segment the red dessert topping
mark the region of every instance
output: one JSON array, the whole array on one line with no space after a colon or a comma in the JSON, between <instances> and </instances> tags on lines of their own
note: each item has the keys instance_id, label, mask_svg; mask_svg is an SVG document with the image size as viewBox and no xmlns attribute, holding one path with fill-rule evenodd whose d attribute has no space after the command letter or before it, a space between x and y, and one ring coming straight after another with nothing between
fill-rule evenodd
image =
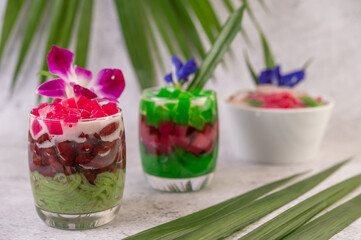
<instances>
[{"instance_id":1,"label":"red dessert topping","mask_svg":"<svg viewBox=\"0 0 361 240\"><path fill-rule=\"evenodd\" d=\"M84 109L84 106L90 102L91 100L83 96L80 96L77 102L77 105L79 109Z\"/></svg>"},{"instance_id":2,"label":"red dessert topping","mask_svg":"<svg viewBox=\"0 0 361 240\"><path fill-rule=\"evenodd\" d=\"M91 101L84 106L83 109L89 111L87 112L92 112L94 110L101 109L101 107L98 102L97 100L93 100Z\"/></svg>"},{"instance_id":3,"label":"red dessert topping","mask_svg":"<svg viewBox=\"0 0 361 240\"><path fill-rule=\"evenodd\" d=\"M35 136L42 130L42 126L40 124L37 119L34 119L32 126L32 131Z\"/></svg>"},{"instance_id":4,"label":"red dessert topping","mask_svg":"<svg viewBox=\"0 0 361 240\"><path fill-rule=\"evenodd\" d=\"M305 103L299 99L297 98L292 94L288 92L277 92L279 93L274 93L266 95L257 93L252 93L248 95L246 99L248 100L252 100L257 101L261 103L260 107L267 108L300 108L305 107Z\"/></svg>"},{"instance_id":5,"label":"red dessert topping","mask_svg":"<svg viewBox=\"0 0 361 240\"><path fill-rule=\"evenodd\" d=\"M114 103L110 103L106 104L102 106L102 110L108 115L112 115L118 113L118 109L116 104Z\"/></svg>"},{"instance_id":6,"label":"red dessert topping","mask_svg":"<svg viewBox=\"0 0 361 240\"><path fill-rule=\"evenodd\" d=\"M63 134L62 125L61 127L61 122L59 121L45 121L45 123L47 126L48 130L51 135L61 135Z\"/></svg>"},{"instance_id":7,"label":"red dessert topping","mask_svg":"<svg viewBox=\"0 0 361 240\"><path fill-rule=\"evenodd\" d=\"M109 103L101 106L97 100L91 100L83 96L80 96L77 102L74 98L64 99L55 99L52 104L43 103L38 106L40 107L32 109L32 113L36 116L48 119L64 120L65 122L72 123L76 123L80 119L99 118L108 116L113 115L119 112L116 103Z\"/></svg>"}]
</instances>

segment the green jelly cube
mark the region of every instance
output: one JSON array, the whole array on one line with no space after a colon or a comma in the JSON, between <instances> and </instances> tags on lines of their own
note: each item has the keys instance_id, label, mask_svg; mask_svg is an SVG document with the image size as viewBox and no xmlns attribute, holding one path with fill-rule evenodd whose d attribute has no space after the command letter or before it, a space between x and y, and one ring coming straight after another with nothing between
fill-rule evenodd
<instances>
[{"instance_id":1,"label":"green jelly cube","mask_svg":"<svg viewBox=\"0 0 361 240\"><path fill-rule=\"evenodd\" d=\"M179 100L176 117L175 119L177 123L182 124L187 124L189 119L189 115L190 105L191 103L189 98L179 98Z\"/></svg>"},{"instance_id":2,"label":"green jelly cube","mask_svg":"<svg viewBox=\"0 0 361 240\"><path fill-rule=\"evenodd\" d=\"M195 89L191 91L194 96L201 96L202 94L202 90L200 89Z\"/></svg>"},{"instance_id":3,"label":"green jelly cube","mask_svg":"<svg viewBox=\"0 0 361 240\"><path fill-rule=\"evenodd\" d=\"M193 94L189 92L185 91L186 92L180 92L179 96L177 97L182 98L189 98L193 97Z\"/></svg>"},{"instance_id":4,"label":"green jelly cube","mask_svg":"<svg viewBox=\"0 0 361 240\"><path fill-rule=\"evenodd\" d=\"M169 121L170 119L170 111L165 107L161 106L157 106L155 110L158 121L159 122L165 121Z\"/></svg>"},{"instance_id":5,"label":"green jelly cube","mask_svg":"<svg viewBox=\"0 0 361 240\"><path fill-rule=\"evenodd\" d=\"M200 107L196 106L190 109L189 124L190 125L198 129L198 130L202 130L204 126L205 122L205 121L201 114Z\"/></svg>"},{"instance_id":6,"label":"green jelly cube","mask_svg":"<svg viewBox=\"0 0 361 240\"><path fill-rule=\"evenodd\" d=\"M158 121L157 116L155 109L155 101L143 100L143 104L142 104L144 109L145 109L146 118L149 125L156 126L158 125Z\"/></svg>"},{"instance_id":7,"label":"green jelly cube","mask_svg":"<svg viewBox=\"0 0 361 240\"><path fill-rule=\"evenodd\" d=\"M178 89L177 89L173 91L171 95L171 98L178 98L179 96L179 95L183 92Z\"/></svg>"},{"instance_id":8,"label":"green jelly cube","mask_svg":"<svg viewBox=\"0 0 361 240\"><path fill-rule=\"evenodd\" d=\"M175 103L172 102L168 102L170 103L165 103L164 106L170 111L175 110L177 105L177 103L173 102Z\"/></svg>"},{"instance_id":9,"label":"green jelly cube","mask_svg":"<svg viewBox=\"0 0 361 240\"><path fill-rule=\"evenodd\" d=\"M175 88L173 87L164 87L166 88L161 88L159 92L158 92L156 96L162 98L168 98L172 97L172 95L175 90Z\"/></svg>"}]
</instances>

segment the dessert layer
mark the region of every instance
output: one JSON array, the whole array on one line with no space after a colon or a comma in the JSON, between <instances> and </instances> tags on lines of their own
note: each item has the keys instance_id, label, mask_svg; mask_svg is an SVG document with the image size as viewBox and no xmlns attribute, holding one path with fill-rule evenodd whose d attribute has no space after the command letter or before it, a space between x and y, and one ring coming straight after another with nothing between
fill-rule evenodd
<instances>
[{"instance_id":1,"label":"dessert layer","mask_svg":"<svg viewBox=\"0 0 361 240\"><path fill-rule=\"evenodd\" d=\"M200 90L189 92L180 91L172 87L166 87L159 90L149 91L145 91L140 101L140 113L147 116L147 122L149 125L157 127L159 123L172 120L174 122L178 124L188 125L201 130L205 124L212 124L217 116L217 102L215 93L211 91L204 91Z\"/></svg>"},{"instance_id":2,"label":"dessert layer","mask_svg":"<svg viewBox=\"0 0 361 240\"><path fill-rule=\"evenodd\" d=\"M165 154L171 154L175 148L183 148L197 156L206 153L212 152L218 137L218 121L216 121L212 124L206 124L200 130L193 127L174 123L174 121L160 122L158 127L155 127L148 124L147 117L142 115L140 121L140 140L145 146L149 153L158 155Z\"/></svg>"},{"instance_id":3,"label":"dessert layer","mask_svg":"<svg viewBox=\"0 0 361 240\"><path fill-rule=\"evenodd\" d=\"M121 201L124 187L125 170L121 169L117 169L113 173L105 172L98 174L93 184L90 184L87 179L83 174L76 173L69 176L61 173L56 174L54 177L46 177L37 172L38 171L31 172L31 182L34 195L35 204L40 208L44 210L56 213L69 214L82 214L102 211L113 207Z\"/></svg>"},{"instance_id":4,"label":"dessert layer","mask_svg":"<svg viewBox=\"0 0 361 240\"><path fill-rule=\"evenodd\" d=\"M188 178L201 176L209 173L214 171L216 164L217 157L218 151L218 140L214 147L212 152L198 156L195 155L181 148L176 148L171 154L167 155L157 155L149 153L146 148L144 144L140 143L140 148L143 170L147 173L154 176L169 178Z\"/></svg>"}]
</instances>

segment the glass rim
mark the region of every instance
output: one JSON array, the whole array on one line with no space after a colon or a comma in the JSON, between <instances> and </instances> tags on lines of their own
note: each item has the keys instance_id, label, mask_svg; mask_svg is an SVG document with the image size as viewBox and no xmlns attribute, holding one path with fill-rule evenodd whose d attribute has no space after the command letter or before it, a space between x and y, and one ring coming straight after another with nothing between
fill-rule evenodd
<instances>
[{"instance_id":1,"label":"glass rim","mask_svg":"<svg viewBox=\"0 0 361 240\"><path fill-rule=\"evenodd\" d=\"M141 99L155 100L171 102L178 102L179 100L179 98L172 98L160 97L156 96L152 97L146 96L147 91L148 92L153 92L161 89L164 87L151 87L143 90L141 95ZM212 96L216 96L216 91L212 90L201 90L204 91L209 91L213 93L208 95L202 96L194 96L188 98L191 100L198 100L204 98L206 98ZM190 91L185 91L181 90L184 92L188 92Z\"/></svg>"},{"instance_id":2,"label":"glass rim","mask_svg":"<svg viewBox=\"0 0 361 240\"><path fill-rule=\"evenodd\" d=\"M103 121L108 120L111 118L117 118L119 115L119 117L123 115L123 112L121 108L117 107L119 111L118 113L109 116L98 118L94 118L82 119L78 119L78 122L73 122L75 123L69 122L69 124L75 124L81 122L90 122ZM64 119L51 119L45 118L38 116L36 116L30 112L29 115L32 118L43 121L54 122L64 122Z\"/></svg>"}]
</instances>

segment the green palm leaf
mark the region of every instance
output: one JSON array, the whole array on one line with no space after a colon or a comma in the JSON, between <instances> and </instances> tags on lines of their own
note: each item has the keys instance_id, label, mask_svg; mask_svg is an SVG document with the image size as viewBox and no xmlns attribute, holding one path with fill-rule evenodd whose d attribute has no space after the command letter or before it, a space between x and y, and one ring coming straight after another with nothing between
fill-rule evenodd
<instances>
[{"instance_id":1,"label":"green palm leaf","mask_svg":"<svg viewBox=\"0 0 361 240\"><path fill-rule=\"evenodd\" d=\"M143 88L154 86L156 81L155 77L155 73L153 61L151 53L152 53L147 36L147 32L144 14L146 13L143 8L143 1L137 0L114 0L120 22L121 27L130 58L139 82L140 86Z\"/></svg>"},{"instance_id":2,"label":"green palm leaf","mask_svg":"<svg viewBox=\"0 0 361 240\"><path fill-rule=\"evenodd\" d=\"M151 4L153 4L157 2L158 13L156 14L159 14L163 16L163 24L167 24L168 26L169 33L173 35L173 39L174 43L176 43L179 49L179 52L182 53L183 57L184 58L188 59L192 57L192 53L187 40L185 32L177 16L171 3L171 1L157 0L153 0Z\"/></svg>"},{"instance_id":3,"label":"green palm leaf","mask_svg":"<svg viewBox=\"0 0 361 240\"><path fill-rule=\"evenodd\" d=\"M197 29L193 20L192 19L190 14L188 10L189 6L186 1L180 0L173 0L175 1L170 1L178 19L182 19L183 20L179 22L182 24L182 28L186 30L187 31L184 31L185 36L188 37L188 45L192 46L191 47L191 51L193 48L195 52L199 55L201 59L203 59L205 55L205 51Z\"/></svg>"},{"instance_id":4,"label":"green palm leaf","mask_svg":"<svg viewBox=\"0 0 361 240\"><path fill-rule=\"evenodd\" d=\"M0 63L6 45L10 35L13 29L13 27L17 19L19 13L25 1L23 0L8 0L7 3L3 20L1 36L0 43Z\"/></svg>"},{"instance_id":5,"label":"green palm leaf","mask_svg":"<svg viewBox=\"0 0 361 240\"><path fill-rule=\"evenodd\" d=\"M26 30L25 31L20 51L18 58L17 63L13 77L13 80L11 86L11 90L13 90L16 84L17 79L23 62L24 61L27 54L35 33L39 25L40 20L43 13L46 5L48 1L46 0L35 0L32 4L29 12L29 16L27 20Z\"/></svg>"},{"instance_id":6,"label":"green palm leaf","mask_svg":"<svg viewBox=\"0 0 361 240\"><path fill-rule=\"evenodd\" d=\"M74 27L75 19L77 14L79 2L78 0L67 1L66 11L63 16L61 28L61 34L59 40L57 43L60 47L67 48L69 44Z\"/></svg>"},{"instance_id":7,"label":"green palm leaf","mask_svg":"<svg viewBox=\"0 0 361 240\"><path fill-rule=\"evenodd\" d=\"M284 189L271 194L256 201L252 202L225 215L219 218L209 218L202 222L202 227L188 234L182 236L177 239L198 240L205 240L220 239L228 236L235 232L244 228L265 216L284 205L299 197L313 188L328 177L348 161L344 161L324 171L306 179L298 182Z\"/></svg>"},{"instance_id":8,"label":"green palm leaf","mask_svg":"<svg viewBox=\"0 0 361 240\"><path fill-rule=\"evenodd\" d=\"M293 231L307 222L319 213L341 199L361 185L361 174L330 187L323 191L287 210L279 215L246 235L239 239L246 240L256 239L263 240L272 240L281 239ZM310 239L316 239L311 237Z\"/></svg>"},{"instance_id":9,"label":"green palm leaf","mask_svg":"<svg viewBox=\"0 0 361 240\"><path fill-rule=\"evenodd\" d=\"M197 223L202 220L206 218L213 217L219 214L224 214L251 202L264 195L282 186L288 182L299 176L301 174L297 174L271 183L260 187L251 191L238 196L210 207L194 213L147 230L126 238L127 240L150 239L164 239L165 235L169 239L183 233L186 233L194 228Z\"/></svg>"},{"instance_id":10,"label":"green palm leaf","mask_svg":"<svg viewBox=\"0 0 361 240\"><path fill-rule=\"evenodd\" d=\"M200 36L199 32L203 30L209 41L213 43L221 30L221 26L214 9L208 0L200 1L186 0L134 0L130 1L124 0L114 0L115 6L129 55L141 87L144 88L154 86L156 82L156 71L159 67L164 73L164 62L159 50L165 44L169 54L177 54L188 59L194 56L200 59L205 58L205 45ZM53 44L66 48L68 47L77 18L79 21L79 29L77 35L75 54L75 64L85 67L90 36L93 1L68 0L58 1L34 0L30 5L29 15L23 41L14 74L11 89L15 86L19 72L24 62L44 10L45 6L49 1L52 6L49 20L50 24L47 40L44 49L46 55ZM19 15L19 11L25 0L9 0L4 17L0 46L0 61L8 38ZM41 69L47 70L46 56ZM45 82L46 76L40 77L40 83Z\"/></svg>"},{"instance_id":11,"label":"green palm leaf","mask_svg":"<svg viewBox=\"0 0 361 240\"><path fill-rule=\"evenodd\" d=\"M92 19L93 4L93 0L82 0L80 17L78 30L77 37L77 41L75 55L75 63L80 67L86 67L88 49L90 38L91 27Z\"/></svg>"},{"instance_id":12,"label":"green palm leaf","mask_svg":"<svg viewBox=\"0 0 361 240\"><path fill-rule=\"evenodd\" d=\"M234 8L232 4L231 0L223 0L223 3L229 12L233 12L234 10Z\"/></svg>"},{"instance_id":13,"label":"green palm leaf","mask_svg":"<svg viewBox=\"0 0 361 240\"><path fill-rule=\"evenodd\" d=\"M48 69L47 61L46 57L51 48L51 47L56 41L59 37L59 30L61 26L62 20L62 13L65 12L65 5L66 1L60 0L55 0L53 5L52 8L51 15L50 24L47 41L44 53L42 68L45 71L49 70ZM47 75L41 74L40 80L40 84L41 84L46 81ZM42 96L38 95L38 100L40 100Z\"/></svg>"},{"instance_id":14,"label":"green palm leaf","mask_svg":"<svg viewBox=\"0 0 361 240\"><path fill-rule=\"evenodd\" d=\"M188 3L190 7L193 11L197 17L205 32L210 42L213 43L215 40L215 38L220 31L221 30L221 26L219 21L209 1L201 1L187 0Z\"/></svg>"},{"instance_id":15,"label":"green palm leaf","mask_svg":"<svg viewBox=\"0 0 361 240\"><path fill-rule=\"evenodd\" d=\"M252 79L253 79L255 84L258 85L259 83L259 79L256 73L255 72L254 68L253 68L248 56L249 55L245 52L244 54L247 67L251 75Z\"/></svg>"},{"instance_id":16,"label":"green palm leaf","mask_svg":"<svg viewBox=\"0 0 361 240\"><path fill-rule=\"evenodd\" d=\"M229 17L227 21L222 28L220 33L202 63L193 80L187 89L194 89L198 88L201 89L212 75L216 67L223 57L239 30L243 16L244 9L245 9L244 5L243 5Z\"/></svg>"},{"instance_id":17,"label":"green palm leaf","mask_svg":"<svg viewBox=\"0 0 361 240\"><path fill-rule=\"evenodd\" d=\"M48 37L44 53L42 68L44 72L48 70L47 55L53 45L55 44L60 46L66 48L69 44L73 29L75 24L74 23L78 7L78 0L67 1L61 0L55 0L52 9ZM44 83L48 76L42 73L40 79L40 84ZM39 94L38 98L39 102L42 97ZM86 39L86 36L81 37Z\"/></svg>"},{"instance_id":18,"label":"green palm leaf","mask_svg":"<svg viewBox=\"0 0 361 240\"><path fill-rule=\"evenodd\" d=\"M265 66L266 66L267 69L271 69L275 67L276 65L272 52L266 37L260 25L256 19L251 8L246 0L242 0L242 1L246 7L248 13L253 23L258 31L258 32L260 36L263 49Z\"/></svg>"},{"instance_id":19,"label":"green palm leaf","mask_svg":"<svg viewBox=\"0 0 361 240\"><path fill-rule=\"evenodd\" d=\"M185 239L189 240L198 239L205 239L210 240L223 238L241 229L258 220L264 216L296 198L313 188L345 164L349 160L346 160L319 173L277 192L271 194L259 199L258 198L270 191L274 190L276 186L267 185L227 201L187 216L142 232L127 238L128 240L141 239Z\"/></svg>"},{"instance_id":20,"label":"green palm leaf","mask_svg":"<svg viewBox=\"0 0 361 240\"><path fill-rule=\"evenodd\" d=\"M319 217L307 224L301 227L287 236L283 239L289 239L306 240L310 239L325 240L329 239L336 234L345 228L349 225L356 220L361 217L361 195L359 195L347 202Z\"/></svg>"}]
</instances>

